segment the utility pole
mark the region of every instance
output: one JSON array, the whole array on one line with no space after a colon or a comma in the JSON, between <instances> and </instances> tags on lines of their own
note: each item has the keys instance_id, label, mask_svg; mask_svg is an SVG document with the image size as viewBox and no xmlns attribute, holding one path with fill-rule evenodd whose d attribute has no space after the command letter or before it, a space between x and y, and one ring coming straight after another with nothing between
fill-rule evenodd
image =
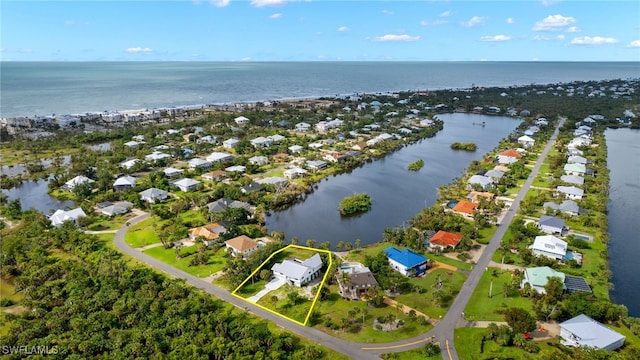
<instances>
[{"instance_id":1,"label":"utility pole","mask_svg":"<svg viewBox=\"0 0 640 360\"><path fill-rule=\"evenodd\" d=\"M492 298L492 294L493 280L491 280L489 292L489 298Z\"/></svg>"}]
</instances>

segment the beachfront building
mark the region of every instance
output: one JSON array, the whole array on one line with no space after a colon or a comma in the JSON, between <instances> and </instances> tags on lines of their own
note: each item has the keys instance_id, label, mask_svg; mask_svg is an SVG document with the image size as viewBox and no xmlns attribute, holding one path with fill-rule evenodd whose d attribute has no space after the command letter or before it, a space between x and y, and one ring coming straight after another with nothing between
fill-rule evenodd
<instances>
[{"instance_id":1,"label":"beachfront building","mask_svg":"<svg viewBox=\"0 0 640 360\"><path fill-rule=\"evenodd\" d=\"M566 346L583 346L612 351L618 349L624 344L626 337L583 314L581 314L560 324L560 339L562 344Z\"/></svg>"},{"instance_id":2,"label":"beachfront building","mask_svg":"<svg viewBox=\"0 0 640 360\"><path fill-rule=\"evenodd\" d=\"M289 259L285 260L281 263L276 263L271 269L275 277L287 283L288 284L300 287L308 283L319 276L323 265L321 257L316 253L311 257L303 261L296 259Z\"/></svg>"},{"instance_id":3,"label":"beachfront building","mask_svg":"<svg viewBox=\"0 0 640 360\"><path fill-rule=\"evenodd\" d=\"M384 252L388 260L391 267L405 276L420 276L426 273L428 258L418 254L408 249L399 250L394 247L391 247L384 250Z\"/></svg>"}]
</instances>

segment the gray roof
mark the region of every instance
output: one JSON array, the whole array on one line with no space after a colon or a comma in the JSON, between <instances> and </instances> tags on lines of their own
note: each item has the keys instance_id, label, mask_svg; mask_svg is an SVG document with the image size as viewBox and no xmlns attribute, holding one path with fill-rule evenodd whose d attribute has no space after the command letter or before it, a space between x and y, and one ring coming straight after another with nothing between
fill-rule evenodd
<instances>
[{"instance_id":1,"label":"gray roof","mask_svg":"<svg viewBox=\"0 0 640 360\"><path fill-rule=\"evenodd\" d=\"M610 345L625 339L625 336L624 336L583 314L582 314L560 324L560 327L568 331L576 337L571 339L565 339L577 344L597 348L606 348Z\"/></svg>"},{"instance_id":2,"label":"gray roof","mask_svg":"<svg viewBox=\"0 0 640 360\"><path fill-rule=\"evenodd\" d=\"M557 204L552 202L546 202L543 204L543 208L550 208L555 210L559 210L564 212L577 214L586 213L585 209L581 209L575 201L571 200L564 200L561 204Z\"/></svg>"},{"instance_id":3,"label":"gray roof","mask_svg":"<svg viewBox=\"0 0 640 360\"><path fill-rule=\"evenodd\" d=\"M473 175L468 181L469 184L478 184L482 186L483 187L493 184L493 180L489 177L480 175Z\"/></svg>"},{"instance_id":4,"label":"gray roof","mask_svg":"<svg viewBox=\"0 0 640 360\"><path fill-rule=\"evenodd\" d=\"M149 188L149 189L139 192L139 196L154 199L163 199L167 197L168 193L167 191L161 189L155 188Z\"/></svg>"},{"instance_id":5,"label":"gray roof","mask_svg":"<svg viewBox=\"0 0 640 360\"><path fill-rule=\"evenodd\" d=\"M303 265L312 268L317 268L322 266L322 260L320 256L316 253L311 257L306 260L302 263Z\"/></svg>"},{"instance_id":6,"label":"gray roof","mask_svg":"<svg viewBox=\"0 0 640 360\"><path fill-rule=\"evenodd\" d=\"M583 196L584 194L584 190L573 186L567 187L569 186L557 186L557 191L568 195L579 196Z\"/></svg>"},{"instance_id":7,"label":"gray roof","mask_svg":"<svg viewBox=\"0 0 640 360\"><path fill-rule=\"evenodd\" d=\"M580 176L576 175L562 175L560 179L564 182L567 183L579 185L583 185L584 183L584 178Z\"/></svg>"},{"instance_id":8,"label":"gray roof","mask_svg":"<svg viewBox=\"0 0 640 360\"><path fill-rule=\"evenodd\" d=\"M585 164L587 163L587 159L581 156L575 155L571 156L570 156L567 161L569 163Z\"/></svg>"},{"instance_id":9,"label":"gray roof","mask_svg":"<svg viewBox=\"0 0 640 360\"><path fill-rule=\"evenodd\" d=\"M504 172L497 170L493 169L487 171L484 176L491 178L499 179L503 177L504 176Z\"/></svg>"},{"instance_id":10,"label":"gray roof","mask_svg":"<svg viewBox=\"0 0 640 360\"><path fill-rule=\"evenodd\" d=\"M562 229L565 225L565 223L563 219L558 218L550 216L541 216L539 221L539 225L544 226L552 227Z\"/></svg>"}]
</instances>

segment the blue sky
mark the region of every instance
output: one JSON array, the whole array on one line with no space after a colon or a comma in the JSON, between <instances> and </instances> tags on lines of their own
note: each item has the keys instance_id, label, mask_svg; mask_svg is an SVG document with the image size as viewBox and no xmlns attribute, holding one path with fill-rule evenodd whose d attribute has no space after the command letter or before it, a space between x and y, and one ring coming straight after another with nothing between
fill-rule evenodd
<instances>
[{"instance_id":1,"label":"blue sky","mask_svg":"<svg viewBox=\"0 0 640 360\"><path fill-rule=\"evenodd\" d=\"M454 1L418 0L412 1L258 0L108 1L59 1L1 0L0 5L0 57L6 61L355 61L640 61L640 1L574 1L570 0L504 1Z\"/></svg>"}]
</instances>

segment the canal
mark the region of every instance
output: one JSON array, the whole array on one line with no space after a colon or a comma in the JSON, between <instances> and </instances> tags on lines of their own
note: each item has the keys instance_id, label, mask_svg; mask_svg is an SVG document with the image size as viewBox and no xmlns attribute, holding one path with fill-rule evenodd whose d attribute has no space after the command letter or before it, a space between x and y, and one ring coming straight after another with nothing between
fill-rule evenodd
<instances>
[{"instance_id":1,"label":"canal","mask_svg":"<svg viewBox=\"0 0 640 360\"><path fill-rule=\"evenodd\" d=\"M268 231L283 231L287 240L297 236L300 244L305 244L306 240L313 239L319 244L329 242L334 246L340 241L355 243L360 238L362 246L380 241L385 228L401 226L425 207L433 205L438 195L438 188L463 175L469 164L474 160L480 160L520 124L520 120L507 117L454 113L437 115L444 123L444 128L436 136L405 147L383 158L364 165L347 174L330 177L320 182L314 192L303 201L281 211L272 212L265 218ZM353 217L342 217L338 211L339 202L346 196L362 192L369 194L372 199L372 209L366 213ZM477 146L476 152L454 151L449 146L456 142L474 142ZM425 164L419 172L409 171L406 166L419 159L423 159ZM485 121L486 127L472 125Z\"/></svg>"},{"instance_id":2,"label":"canal","mask_svg":"<svg viewBox=\"0 0 640 360\"><path fill-rule=\"evenodd\" d=\"M613 276L611 280L615 288L610 292L611 299L616 303L625 305L629 311L629 316L640 317L640 278L638 274L640 270L640 264L637 259L640 252L640 238L636 227L637 215L640 211L640 147L640 130L624 129L607 129L605 134L608 151L607 165L610 171L610 201L608 205L609 237L609 266Z\"/></svg>"}]
</instances>

